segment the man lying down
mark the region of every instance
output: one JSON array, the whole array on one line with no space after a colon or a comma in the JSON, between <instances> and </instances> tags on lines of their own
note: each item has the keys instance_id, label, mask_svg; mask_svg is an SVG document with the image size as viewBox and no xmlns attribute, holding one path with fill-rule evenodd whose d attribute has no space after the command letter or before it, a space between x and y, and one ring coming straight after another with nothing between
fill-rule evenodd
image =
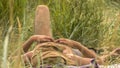
<instances>
[{"instance_id":1,"label":"man lying down","mask_svg":"<svg viewBox=\"0 0 120 68\"><path fill-rule=\"evenodd\" d=\"M25 63L29 61L27 61L28 58L31 63L33 67L34 66L35 66L39 63L37 62L42 62L40 63L41 65L43 61L43 64L47 64L62 63L68 65L83 65L90 64L91 60L94 58L96 58L96 62L100 64L104 63L103 62L101 58L97 56L94 52L85 47L79 43L75 41L67 39L63 39L63 38L61 39L53 40L51 37L43 35L35 35L31 36L25 43L24 42L23 49L25 53L23 56L24 61ZM79 49L79 50L84 56L84 57L76 55L73 51L72 48ZM30 47L30 45L34 42L39 42L36 46L32 51L27 52ZM60 61L57 61L58 60Z\"/></svg>"},{"instance_id":2,"label":"man lying down","mask_svg":"<svg viewBox=\"0 0 120 68\"><path fill-rule=\"evenodd\" d=\"M43 65L47 66L50 65L63 64L69 66L79 66L91 64L91 61L92 63L94 58L95 60L95 62L99 64L99 65L104 63L105 58L108 58L106 57L111 56L115 54L120 54L120 48L114 50L110 53L107 55L101 56L97 56L97 55L94 51L90 50L86 47L80 43L76 41L68 39L62 38L58 39L54 39L52 36L51 28L50 25L51 25L50 20L50 16L48 7L44 5L39 5L36 10L35 21L34 25L35 31L35 35L31 36L23 45L23 51L25 52L23 56L22 54L22 57L26 65L30 63L32 67L34 67ZM32 51L29 51L30 46L35 42L37 42L37 46L36 44L35 47Z\"/></svg>"},{"instance_id":3,"label":"man lying down","mask_svg":"<svg viewBox=\"0 0 120 68\"><path fill-rule=\"evenodd\" d=\"M86 47L79 43L79 42L63 38L62 38L55 40L52 38L48 36L42 35L34 35L30 37L23 45L23 49L25 53L22 57L23 58L25 63L28 64L26 63L31 63L32 66L35 67L39 65L39 66L42 65L48 65L63 64L70 66L77 66L86 65L90 64L93 59L95 59L95 61L99 64L103 64L105 58L108 58L106 57L111 56L115 54L115 53L119 53L120 52L120 48L114 50L109 54L104 56L100 56L102 57L96 55L94 51L90 50ZM33 42L37 42L38 43L32 51L27 52ZM76 49L78 49L81 54L82 55L77 55L78 51L73 50L73 48Z\"/></svg>"}]
</instances>

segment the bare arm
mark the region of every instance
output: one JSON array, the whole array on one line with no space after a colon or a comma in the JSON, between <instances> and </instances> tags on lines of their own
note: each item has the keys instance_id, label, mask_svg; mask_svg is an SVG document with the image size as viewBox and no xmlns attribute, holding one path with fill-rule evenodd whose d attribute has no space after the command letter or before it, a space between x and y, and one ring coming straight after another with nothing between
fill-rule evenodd
<instances>
[{"instance_id":1,"label":"bare arm","mask_svg":"<svg viewBox=\"0 0 120 68\"><path fill-rule=\"evenodd\" d=\"M84 58L84 62L86 59L86 62L88 58L94 58L96 59L97 63L102 64L103 64L103 60L98 56L97 57L96 53L88 49L88 48L77 42L76 44L75 42L76 47L82 52L82 54L86 56L87 58ZM79 59L80 59L80 58L79 57Z\"/></svg>"},{"instance_id":2,"label":"bare arm","mask_svg":"<svg viewBox=\"0 0 120 68\"><path fill-rule=\"evenodd\" d=\"M30 47L34 41L33 36L32 36L26 41L25 42L23 45L23 48L24 52L27 52Z\"/></svg>"},{"instance_id":3,"label":"bare arm","mask_svg":"<svg viewBox=\"0 0 120 68\"><path fill-rule=\"evenodd\" d=\"M75 41L73 41L73 46L74 44L75 48L79 49L81 53L82 51L83 55L89 58L96 58L97 57L96 53L90 50L86 47L80 43Z\"/></svg>"},{"instance_id":4,"label":"bare arm","mask_svg":"<svg viewBox=\"0 0 120 68\"><path fill-rule=\"evenodd\" d=\"M99 60L99 63L103 63L102 59L95 54L96 53L90 50L86 47L80 43L72 40L62 38L55 41L62 44L65 44L73 48L78 49L79 49L79 50L85 57L90 58L95 58Z\"/></svg>"},{"instance_id":5,"label":"bare arm","mask_svg":"<svg viewBox=\"0 0 120 68\"><path fill-rule=\"evenodd\" d=\"M73 48L78 49L79 49L79 51L83 53L83 55L89 58L95 58L96 56L95 52L94 52L90 50L86 47L80 43L72 40L61 38L62 39L58 39L56 42L63 44L65 44Z\"/></svg>"},{"instance_id":6,"label":"bare arm","mask_svg":"<svg viewBox=\"0 0 120 68\"><path fill-rule=\"evenodd\" d=\"M33 42L41 43L44 42L53 42L53 39L51 37L43 35L35 35L31 36L23 45L23 48L24 52L27 52Z\"/></svg>"}]
</instances>

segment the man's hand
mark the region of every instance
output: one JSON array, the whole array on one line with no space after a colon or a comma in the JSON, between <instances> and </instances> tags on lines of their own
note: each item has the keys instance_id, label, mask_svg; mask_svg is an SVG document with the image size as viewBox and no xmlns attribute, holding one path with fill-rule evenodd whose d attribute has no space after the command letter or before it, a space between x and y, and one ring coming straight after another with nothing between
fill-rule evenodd
<instances>
[{"instance_id":1,"label":"man's hand","mask_svg":"<svg viewBox=\"0 0 120 68\"><path fill-rule=\"evenodd\" d=\"M54 41L51 37L44 35L35 35L31 36L32 40L38 42L38 43L47 42L53 42Z\"/></svg>"},{"instance_id":2,"label":"man's hand","mask_svg":"<svg viewBox=\"0 0 120 68\"><path fill-rule=\"evenodd\" d=\"M78 42L68 39L62 38L58 39L54 42L67 45L73 48L77 48L75 44Z\"/></svg>"}]
</instances>

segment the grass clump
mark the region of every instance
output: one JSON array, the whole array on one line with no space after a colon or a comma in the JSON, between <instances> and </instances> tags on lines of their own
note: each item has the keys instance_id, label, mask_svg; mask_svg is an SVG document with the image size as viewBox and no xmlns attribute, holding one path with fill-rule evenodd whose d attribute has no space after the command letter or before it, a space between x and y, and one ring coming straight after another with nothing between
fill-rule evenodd
<instances>
[{"instance_id":1,"label":"grass clump","mask_svg":"<svg viewBox=\"0 0 120 68\"><path fill-rule=\"evenodd\" d=\"M9 33L9 43L7 43L8 45L7 58L14 52L20 51L21 53L21 46L22 42L26 40L27 38L33 34L34 34L33 27L35 10L37 6L37 5L44 4L48 6L50 10L51 16L52 29L54 38L60 38L62 37L72 39L80 42L86 46L89 47L93 47L97 49L103 49L105 53L112 50L114 48L118 47L120 43L120 28L119 24L120 24L119 2L118 0L34 0L9 0L0 0L0 44L3 45L3 46L0 46L0 58L3 58L3 50L4 46L3 44L4 40L10 26L11 26L12 24L13 28L10 35ZM14 65L12 66L13 63L9 63L8 68L11 64L11 68L15 68ZM108 64L112 60L108 60ZM0 62L0 64L3 63L3 62ZM2 59L0 59L0 61L2 61ZM117 60L120 59L119 57ZM16 54L15 52L14 56ZM18 54L19 55L22 53Z\"/></svg>"}]
</instances>

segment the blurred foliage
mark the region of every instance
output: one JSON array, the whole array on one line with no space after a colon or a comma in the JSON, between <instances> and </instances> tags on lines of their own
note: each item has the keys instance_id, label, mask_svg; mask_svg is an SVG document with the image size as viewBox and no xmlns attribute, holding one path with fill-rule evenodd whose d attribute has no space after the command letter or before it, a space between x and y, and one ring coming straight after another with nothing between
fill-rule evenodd
<instances>
[{"instance_id":1,"label":"blurred foliage","mask_svg":"<svg viewBox=\"0 0 120 68\"><path fill-rule=\"evenodd\" d=\"M13 8L12 16L13 22L13 29L11 34L10 37L9 51L8 54L11 54L18 46L19 39L20 41L21 39L20 43L21 43L27 39L32 35L34 34L34 19L35 11L37 6L43 4L48 6L50 10L52 27L52 30L54 38L60 38L62 37L72 39L80 42L86 46L89 47L100 48L106 50L110 48L112 49L120 44L120 6L120 1L118 0L0 0L0 44L2 45L6 34L10 25L11 25L10 21L11 17L11 13L10 11L12 6ZM0 57L1 59L2 49L4 47L0 46ZM10 1L13 1L12 5L10 7ZM107 49L105 48L108 47Z\"/></svg>"},{"instance_id":2,"label":"blurred foliage","mask_svg":"<svg viewBox=\"0 0 120 68\"><path fill-rule=\"evenodd\" d=\"M115 9L120 9L120 0L105 0L107 4Z\"/></svg>"},{"instance_id":3,"label":"blurred foliage","mask_svg":"<svg viewBox=\"0 0 120 68\"><path fill-rule=\"evenodd\" d=\"M75 40L80 42L84 44L85 45L92 46L90 45L94 46L97 46L98 41L99 37L99 33L100 23L101 23L103 19L102 20L103 13L102 15L103 10L102 7L103 5L100 6L99 4L103 4L102 1L98 1L80 0L68 1L66 0L65 2L61 1L59 2L59 6L56 6L56 4L54 5L58 8L52 12L52 24L54 25L53 28L53 35L58 38L63 37ZM53 14L54 13L56 14ZM58 25L60 26L57 26Z\"/></svg>"},{"instance_id":4,"label":"blurred foliage","mask_svg":"<svg viewBox=\"0 0 120 68\"><path fill-rule=\"evenodd\" d=\"M105 32L103 31L108 31L108 28L105 28L109 25L104 25L100 23L103 22L105 17L104 12L110 12L105 9L111 10L110 8L108 9L110 3L114 2L119 5L119 0L109 0L111 1L105 0L36 0L38 1L30 0L13 0L13 16L14 22L13 23L14 28L13 29L11 38L14 39L18 39L18 35L22 34L22 40L26 40L30 35L35 34L32 32L34 32L33 28L34 20L35 8L36 10L37 5L44 4L48 6L50 10L51 15L51 19L53 32L53 36L56 38L58 38L63 37L75 40L80 42L85 45L89 47L92 47L100 45L100 42L103 41ZM9 1L7 0L1 0L0 3L0 25L1 31L0 36L1 34L1 39L3 40L6 33L10 24L9 20L10 18L10 12ZM101 29L104 28L106 29ZM21 28L21 32L20 30Z\"/></svg>"}]
</instances>

